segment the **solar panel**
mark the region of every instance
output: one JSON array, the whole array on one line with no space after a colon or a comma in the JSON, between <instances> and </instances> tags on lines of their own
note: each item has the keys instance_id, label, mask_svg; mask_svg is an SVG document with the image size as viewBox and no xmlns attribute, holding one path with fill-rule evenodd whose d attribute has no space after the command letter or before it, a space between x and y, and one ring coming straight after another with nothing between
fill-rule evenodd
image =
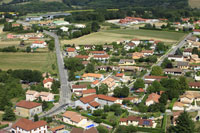
<instances>
[{"instance_id":1,"label":"solar panel","mask_svg":"<svg viewBox=\"0 0 200 133\"><path fill-rule=\"evenodd\" d=\"M144 120L143 125L149 125L150 123L150 121L145 121Z\"/></svg>"}]
</instances>

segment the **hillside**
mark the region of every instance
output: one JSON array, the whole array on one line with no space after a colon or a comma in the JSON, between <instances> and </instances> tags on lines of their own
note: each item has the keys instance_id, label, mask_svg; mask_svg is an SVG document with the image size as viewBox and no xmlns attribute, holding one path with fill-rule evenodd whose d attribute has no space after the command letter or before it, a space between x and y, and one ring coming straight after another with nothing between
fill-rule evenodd
<instances>
[{"instance_id":1,"label":"hillside","mask_svg":"<svg viewBox=\"0 0 200 133\"><path fill-rule=\"evenodd\" d=\"M189 0L189 5L193 8L200 8L200 0Z\"/></svg>"}]
</instances>

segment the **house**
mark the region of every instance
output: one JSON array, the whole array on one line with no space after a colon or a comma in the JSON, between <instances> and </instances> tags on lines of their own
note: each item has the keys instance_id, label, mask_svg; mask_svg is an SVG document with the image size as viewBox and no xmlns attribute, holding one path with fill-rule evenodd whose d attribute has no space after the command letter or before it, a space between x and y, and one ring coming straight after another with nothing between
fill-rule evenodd
<instances>
[{"instance_id":1,"label":"house","mask_svg":"<svg viewBox=\"0 0 200 133\"><path fill-rule=\"evenodd\" d=\"M120 65L125 65L126 66L131 65L135 65L135 60L131 59L120 59L119 64Z\"/></svg>"},{"instance_id":2,"label":"house","mask_svg":"<svg viewBox=\"0 0 200 133\"><path fill-rule=\"evenodd\" d=\"M136 38L132 39L131 42L135 44L137 47L140 43L140 40Z\"/></svg>"},{"instance_id":3,"label":"house","mask_svg":"<svg viewBox=\"0 0 200 133\"><path fill-rule=\"evenodd\" d=\"M34 41L31 46L31 48L45 48L47 45L48 44L44 41Z\"/></svg>"},{"instance_id":4,"label":"house","mask_svg":"<svg viewBox=\"0 0 200 133\"><path fill-rule=\"evenodd\" d=\"M95 60L104 61L108 61L109 57L109 55L107 54L103 54L105 55L94 55L93 58Z\"/></svg>"},{"instance_id":5,"label":"house","mask_svg":"<svg viewBox=\"0 0 200 133\"><path fill-rule=\"evenodd\" d=\"M93 111L94 110L98 109L99 107L103 107L105 105L109 105L109 106L113 104L117 103L121 104L122 102L122 100L114 97L104 95L100 94L99 95L93 94L95 95L92 95L80 98L79 100L75 101L75 105L76 107L78 106L85 110L89 109Z\"/></svg>"},{"instance_id":6,"label":"house","mask_svg":"<svg viewBox=\"0 0 200 133\"><path fill-rule=\"evenodd\" d=\"M26 101L33 101L39 98L40 97L42 101L53 101L54 99L54 95L52 93L48 92L40 92L29 90L26 92Z\"/></svg>"},{"instance_id":7,"label":"house","mask_svg":"<svg viewBox=\"0 0 200 133\"><path fill-rule=\"evenodd\" d=\"M85 28L87 26L84 24L75 24L73 25L77 28Z\"/></svg>"},{"instance_id":8,"label":"house","mask_svg":"<svg viewBox=\"0 0 200 133\"><path fill-rule=\"evenodd\" d=\"M190 68L191 68L196 71L199 70L200 70L200 65L196 64L190 64Z\"/></svg>"},{"instance_id":9,"label":"house","mask_svg":"<svg viewBox=\"0 0 200 133\"><path fill-rule=\"evenodd\" d=\"M30 90L29 89L26 93L26 101L33 101L37 99L36 97L39 95L39 92Z\"/></svg>"},{"instance_id":10,"label":"house","mask_svg":"<svg viewBox=\"0 0 200 133\"><path fill-rule=\"evenodd\" d=\"M123 74L125 73L118 73L114 76L119 77L123 79L125 75Z\"/></svg>"},{"instance_id":11,"label":"house","mask_svg":"<svg viewBox=\"0 0 200 133\"><path fill-rule=\"evenodd\" d=\"M91 50L90 55L94 56L95 55L105 55L107 53L104 51L92 51Z\"/></svg>"},{"instance_id":12,"label":"house","mask_svg":"<svg viewBox=\"0 0 200 133\"><path fill-rule=\"evenodd\" d=\"M51 132L55 133L65 129L65 125L61 125L50 129L51 131Z\"/></svg>"},{"instance_id":13,"label":"house","mask_svg":"<svg viewBox=\"0 0 200 133\"><path fill-rule=\"evenodd\" d=\"M134 91L137 93L145 93L145 90L142 88L140 88Z\"/></svg>"},{"instance_id":14,"label":"house","mask_svg":"<svg viewBox=\"0 0 200 133\"><path fill-rule=\"evenodd\" d=\"M190 63L200 63L200 58L197 56L199 55L193 54L190 56Z\"/></svg>"},{"instance_id":15,"label":"house","mask_svg":"<svg viewBox=\"0 0 200 133\"><path fill-rule=\"evenodd\" d=\"M63 26L60 28L63 32L66 32L70 29L67 27Z\"/></svg>"},{"instance_id":16,"label":"house","mask_svg":"<svg viewBox=\"0 0 200 133\"><path fill-rule=\"evenodd\" d=\"M133 72L137 71L140 71L141 69L141 67L133 66L121 66L119 67L120 71L124 72L125 71L135 71Z\"/></svg>"},{"instance_id":17,"label":"house","mask_svg":"<svg viewBox=\"0 0 200 133\"><path fill-rule=\"evenodd\" d=\"M113 45L104 45L103 47L103 51L104 50L110 49L108 50L113 51Z\"/></svg>"},{"instance_id":18,"label":"house","mask_svg":"<svg viewBox=\"0 0 200 133\"><path fill-rule=\"evenodd\" d=\"M83 90L82 93L82 97L84 97L96 94L96 89L86 89L88 90Z\"/></svg>"},{"instance_id":19,"label":"house","mask_svg":"<svg viewBox=\"0 0 200 133\"><path fill-rule=\"evenodd\" d=\"M98 71L102 70L105 71L111 71L109 70L113 71L116 71L120 68L117 66L112 66L108 65L105 65L101 66L97 66L94 68Z\"/></svg>"},{"instance_id":20,"label":"house","mask_svg":"<svg viewBox=\"0 0 200 133\"><path fill-rule=\"evenodd\" d=\"M184 109L184 104L180 102L175 102L173 106L173 109L171 110L178 110L176 111L181 110L183 111Z\"/></svg>"},{"instance_id":21,"label":"house","mask_svg":"<svg viewBox=\"0 0 200 133\"><path fill-rule=\"evenodd\" d=\"M127 97L125 98L121 98L122 102L125 101L123 100L130 101L132 103L138 103L139 102L139 98L137 97Z\"/></svg>"},{"instance_id":22,"label":"house","mask_svg":"<svg viewBox=\"0 0 200 133\"><path fill-rule=\"evenodd\" d=\"M189 69L189 62L184 62L186 61L182 62L184 61L178 61L177 64L177 68L182 69L184 70Z\"/></svg>"},{"instance_id":23,"label":"house","mask_svg":"<svg viewBox=\"0 0 200 133\"><path fill-rule=\"evenodd\" d=\"M49 92L41 92L39 93L39 97L40 97L42 101L54 101L54 94L53 94Z\"/></svg>"},{"instance_id":24,"label":"house","mask_svg":"<svg viewBox=\"0 0 200 133\"><path fill-rule=\"evenodd\" d=\"M193 35L200 35L200 29L194 29L193 31Z\"/></svg>"},{"instance_id":25,"label":"house","mask_svg":"<svg viewBox=\"0 0 200 133\"><path fill-rule=\"evenodd\" d=\"M172 121L174 126L176 126L176 120L180 115L180 114L184 112L182 111L175 111L177 112L173 112L173 117Z\"/></svg>"},{"instance_id":26,"label":"house","mask_svg":"<svg viewBox=\"0 0 200 133\"><path fill-rule=\"evenodd\" d=\"M71 111L67 111L62 115L63 117L63 122L65 122L65 123L79 127L86 128L86 126L85 126L87 123L88 122L86 117L82 116L76 112Z\"/></svg>"},{"instance_id":27,"label":"house","mask_svg":"<svg viewBox=\"0 0 200 133\"><path fill-rule=\"evenodd\" d=\"M75 58L78 58L83 60L86 61L90 59L89 56L85 55L76 55Z\"/></svg>"},{"instance_id":28,"label":"house","mask_svg":"<svg viewBox=\"0 0 200 133\"><path fill-rule=\"evenodd\" d=\"M178 68L173 68L169 69L164 69L164 73L166 74L177 75L182 75L183 73L184 72L180 69Z\"/></svg>"},{"instance_id":29,"label":"house","mask_svg":"<svg viewBox=\"0 0 200 133\"><path fill-rule=\"evenodd\" d=\"M87 90L87 85L72 85L72 92L76 94L77 95L81 95L81 94L83 90Z\"/></svg>"},{"instance_id":30,"label":"house","mask_svg":"<svg viewBox=\"0 0 200 133\"><path fill-rule=\"evenodd\" d=\"M155 93L151 93L146 100L146 103L144 103L148 106L150 106L152 104L159 103L159 101L160 95L159 95Z\"/></svg>"},{"instance_id":31,"label":"house","mask_svg":"<svg viewBox=\"0 0 200 133\"><path fill-rule=\"evenodd\" d=\"M47 78L43 80L43 84L44 88L47 88L51 90L51 86L53 85L53 78Z\"/></svg>"},{"instance_id":32,"label":"house","mask_svg":"<svg viewBox=\"0 0 200 133\"><path fill-rule=\"evenodd\" d=\"M183 61L184 57L183 59L183 56L179 55L168 55L168 60L181 61Z\"/></svg>"},{"instance_id":33,"label":"house","mask_svg":"<svg viewBox=\"0 0 200 133\"><path fill-rule=\"evenodd\" d=\"M60 20L56 21L54 21L53 24L57 26L65 25L69 25L69 22Z\"/></svg>"},{"instance_id":34,"label":"house","mask_svg":"<svg viewBox=\"0 0 200 133\"><path fill-rule=\"evenodd\" d=\"M138 52L134 52L132 55L132 59L139 59L145 56L143 55L145 54Z\"/></svg>"},{"instance_id":35,"label":"house","mask_svg":"<svg viewBox=\"0 0 200 133\"><path fill-rule=\"evenodd\" d=\"M91 83L91 87L94 87L99 85L99 80L95 80L95 81Z\"/></svg>"},{"instance_id":36,"label":"house","mask_svg":"<svg viewBox=\"0 0 200 133\"><path fill-rule=\"evenodd\" d=\"M187 85L189 85L189 88L193 88L198 89L200 88L200 82L191 82Z\"/></svg>"},{"instance_id":37,"label":"house","mask_svg":"<svg viewBox=\"0 0 200 133\"><path fill-rule=\"evenodd\" d=\"M42 120L34 122L30 120L24 118L20 118L22 119L19 119L16 123L12 125L10 132L13 133L45 133L49 132L47 130L47 122L46 122Z\"/></svg>"},{"instance_id":38,"label":"house","mask_svg":"<svg viewBox=\"0 0 200 133\"><path fill-rule=\"evenodd\" d=\"M106 78L106 79L102 81L102 83L107 85L108 87L108 91L110 91L114 90L117 85L118 84L116 84L114 79L110 77Z\"/></svg>"},{"instance_id":39,"label":"house","mask_svg":"<svg viewBox=\"0 0 200 133\"><path fill-rule=\"evenodd\" d=\"M15 111L16 115L24 117L32 117L36 114L38 114L42 112L42 105L39 103L29 101L21 100L20 102L16 103L16 110L15 108L16 112Z\"/></svg>"},{"instance_id":40,"label":"house","mask_svg":"<svg viewBox=\"0 0 200 133\"><path fill-rule=\"evenodd\" d=\"M99 133L97 129L94 127L88 128L90 129L85 129L73 127L71 132L69 133Z\"/></svg>"},{"instance_id":41,"label":"house","mask_svg":"<svg viewBox=\"0 0 200 133\"><path fill-rule=\"evenodd\" d=\"M96 80L101 80L105 77L101 74L91 73L86 73L82 75L82 78L85 80L91 81L92 82Z\"/></svg>"},{"instance_id":42,"label":"house","mask_svg":"<svg viewBox=\"0 0 200 133\"><path fill-rule=\"evenodd\" d=\"M156 80L159 81L164 78L169 78L166 76L146 76L145 75L144 80L148 81L152 81L152 82Z\"/></svg>"},{"instance_id":43,"label":"house","mask_svg":"<svg viewBox=\"0 0 200 133\"><path fill-rule=\"evenodd\" d=\"M198 37L193 36L186 39L188 40L186 41L191 42L198 42L199 38L198 40Z\"/></svg>"},{"instance_id":44,"label":"house","mask_svg":"<svg viewBox=\"0 0 200 133\"><path fill-rule=\"evenodd\" d=\"M192 42L191 46L189 47L195 48L193 47L200 48L200 42Z\"/></svg>"},{"instance_id":45,"label":"house","mask_svg":"<svg viewBox=\"0 0 200 133\"><path fill-rule=\"evenodd\" d=\"M134 49L136 46L136 44L132 42L130 42L124 46L124 49L127 51L131 50L129 49Z\"/></svg>"},{"instance_id":46,"label":"house","mask_svg":"<svg viewBox=\"0 0 200 133\"><path fill-rule=\"evenodd\" d=\"M142 50L141 53L143 53L144 56L150 56L154 54L154 51L152 50Z\"/></svg>"},{"instance_id":47,"label":"house","mask_svg":"<svg viewBox=\"0 0 200 133\"><path fill-rule=\"evenodd\" d=\"M84 50L92 50L96 47L94 45L84 45Z\"/></svg>"},{"instance_id":48,"label":"house","mask_svg":"<svg viewBox=\"0 0 200 133\"><path fill-rule=\"evenodd\" d=\"M120 125L126 125L124 126L131 125L140 127L155 128L156 126L158 124L149 119L144 119L140 117L136 116L129 116L126 118L120 118L119 126Z\"/></svg>"},{"instance_id":49,"label":"house","mask_svg":"<svg viewBox=\"0 0 200 133\"><path fill-rule=\"evenodd\" d=\"M188 57L192 55L192 49L190 48L188 48L183 51L183 55L184 57Z\"/></svg>"},{"instance_id":50,"label":"house","mask_svg":"<svg viewBox=\"0 0 200 133\"><path fill-rule=\"evenodd\" d=\"M187 104L191 104L194 100L194 96L189 94L184 94L180 96L180 102Z\"/></svg>"},{"instance_id":51,"label":"house","mask_svg":"<svg viewBox=\"0 0 200 133\"><path fill-rule=\"evenodd\" d=\"M77 54L76 49L74 48L67 48L67 50L66 51L68 56L71 57L75 57Z\"/></svg>"}]
</instances>

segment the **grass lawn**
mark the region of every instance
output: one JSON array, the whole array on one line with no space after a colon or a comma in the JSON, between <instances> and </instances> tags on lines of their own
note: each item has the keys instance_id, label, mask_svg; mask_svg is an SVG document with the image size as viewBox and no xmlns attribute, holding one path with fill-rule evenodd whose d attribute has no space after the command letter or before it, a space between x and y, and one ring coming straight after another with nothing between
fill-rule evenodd
<instances>
[{"instance_id":1,"label":"grass lawn","mask_svg":"<svg viewBox=\"0 0 200 133\"><path fill-rule=\"evenodd\" d=\"M58 69L52 70L52 64L55 64L56 66L56 57L55 53L51 52L50 54L49 52L43 53L27 53L23 52L12 53L0 52L0 69L4 70L13 69L26 69L39 70L43 72L53 72L57 70Z\"/></svg>"},{"instance_id":2,"label":"grass lawn","mask_svg":"<svg viewBox=\"0 0 200 133\"><path fill-rule=\"evenodd\" d=\"M114 115L114 112L108 112L107 115L108 113L106 120L108 120L110 122L114 122L118 121L118 117Z\"/></svg>"},{"instance_id":3,"label":"grass lawn","mask_svg":"<svg viewBox=\"0 0 200 133\"><path fill-rule=\"evenodd\" d=\"M111 43L111 42L124 40L127 39L139 38L140 39L151 39L160 40L166 42L176 42L180 40L185 34L184 33L172 32L162 31L146 30L142 30L124 29L117 29L115 30L102 30L98 32L83 36L82 37L70 40L62 40L62 44L75 44L79 45L90 44L90 45L97 44Z\"/></svg>"}]
</instances>

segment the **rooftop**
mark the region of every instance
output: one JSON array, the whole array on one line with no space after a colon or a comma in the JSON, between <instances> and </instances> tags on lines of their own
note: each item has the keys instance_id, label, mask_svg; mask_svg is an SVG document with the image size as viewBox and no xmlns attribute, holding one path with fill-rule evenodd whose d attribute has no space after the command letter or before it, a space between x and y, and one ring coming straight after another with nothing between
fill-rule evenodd
<instances>
[{"instance_id":1,"label":"rooftop","mask_svg":"<svg viewBox=\"0 0 200 133\"><path fill-rule=\"evenodd\" d=\"M30 109L40 106L42 105L39 103L28 101L23 100L17 103L16 104L17 107L20 107Z\"/></svg>"}]
</instances>

